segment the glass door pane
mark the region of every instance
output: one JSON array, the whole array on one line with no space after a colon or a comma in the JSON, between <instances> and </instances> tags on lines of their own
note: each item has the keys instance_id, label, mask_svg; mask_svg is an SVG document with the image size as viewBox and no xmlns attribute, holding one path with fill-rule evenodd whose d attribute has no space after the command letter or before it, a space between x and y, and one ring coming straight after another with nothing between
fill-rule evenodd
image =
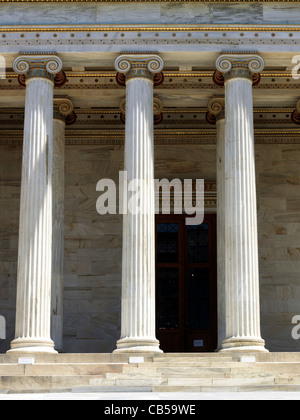
<instances>
[{"instance_id":1,"label":"glass door pane","mask_svg":"<svg viewBox=\"0 0 300 420\"><path fill-rule=\"evenodd\" d=\"M188 316L189 330L210 330L210 270L206 268L188 268L188 297L187 302Z\"/></svg>"},{"instance_id":2,"label":"glass door pane","mask_svg":"<svg viewBox=\"0 0 300 420\"><path fill-rule=\"evenodd\" d=\"M196 263L205 263L209 262L209 252L208 241L209 243L208 234L208 223L203 223L200 225L187 225L187 242L188 262L189 264Z\"/></svg>"},{"instance_id":3,"label":"glass door pane","mask_svg":"<svg viewBox=\"0 0 300 420\"><path fill-rule=\"evenodd\" d=\"M179 258L178 249L178 235L179 227L178 223L157 223L157 263L177 263Z\"/></svg>"},{"instance_id":4,"label":"glass door pane","mask_svg":"<svg viewBox=\"0 0 300 420\"><path fill-rule=\"evenodd\" d=\"M179 301L178 268L158 268L157 271L157 327L160 329L174 329L179 328Z\"/></svg>"}]
</instances>

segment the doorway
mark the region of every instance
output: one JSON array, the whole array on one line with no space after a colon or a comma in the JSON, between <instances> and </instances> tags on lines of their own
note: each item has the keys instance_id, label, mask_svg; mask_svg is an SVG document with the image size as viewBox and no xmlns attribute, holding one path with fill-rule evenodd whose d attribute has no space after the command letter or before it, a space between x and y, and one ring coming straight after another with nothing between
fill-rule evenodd
<instances>
[{"instance_id":1,"label":"doorway","mask_svg":"<svg viewBox=\"0 0 300 420\"><path fill-rule=\"evenodd\" d=\"M217 290L216 267L216 215L206 215L202 224L195 226L185 224L185 215L156 215L156 328L157 338L160 342L160 348L165 352L210 352L215 350L217 346Z\"/></svg>"}]
</instances>

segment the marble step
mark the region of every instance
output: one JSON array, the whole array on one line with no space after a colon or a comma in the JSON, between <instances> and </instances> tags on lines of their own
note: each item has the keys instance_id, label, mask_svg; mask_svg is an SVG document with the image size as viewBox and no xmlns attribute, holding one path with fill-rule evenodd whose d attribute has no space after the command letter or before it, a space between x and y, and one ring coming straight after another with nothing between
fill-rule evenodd
<instances>
[{"instance_id":1,"label":"marble step","mask_svg":"<svg viewBox=\"0 0 300 420\"><path fill-rule=\"evenodd\" d=\"M228 362L221 365L212 363L158 363L155 362L151 363L130 364L120 363L53 363L20 364L12 363L0 364L0 375L68 375L117 373L122 372L127 374L136 373L150 374L151 373L166 373L180 372L180 374L190 374L195 375L203 373L217 372L237 374L245 372L248 373L262 373L267 372L288 373L292 374L300 372L300 363L252 363Z\"/></svg>"},{"instance_id":2,"label":"marble step","mask_svg":"<svg viewBox=\"0 0 300 420\"><path fill-rule=\"evenodd\" d=\"M221 358L228 358L232 359L232 353L228 353L214 352L207 352L209 353L201 352L190 352L180 353L172 352L170 353L162 353L154 355L154 359L157 360L167 358L171 358L175 359L180 358L207 358L207 357L216 359Z\"/></svg>"},{"instance_id":3,"label":"marble step","mask_svg":"<svg viewBox=\"0 0 300 420\"><path fill-rule=\"evenodd\" d=\"M155 371L146 372L136 370L138 371L132 372L112 373L107 373L106 376L107 379L132 379L157 378L161 378L163 377L162 373L158 373Z\"/></svg>"},{"instance_id":4,"label":"marble step","mask_svg":"<svg viewBox=\"0 0 300 420\"><path fill-rule=\"evenodd\" d=\"M124 375L153 376L188 377L225 376L223 375L238 376L248 376L250 377L272 373L277 374L288 374L292 376L300 372L300 363L260 363L254 364L236 363L232 362L219 366L213 364L207 365L170 363L166 364L148 363L136 365L120 364L113 364L77 363L35 364L31 365L9 364L0 364L0 376L52 376L93 375L120 374Z\"/></svg>"},{"instance_id":5,"label":"marble step","mask_svg":"<svg viewBox=\"0 0 300 420\"><path fill-rule=\"evenodd\" d=\"M127 378L129 377L124 378L120 376L120 377L105 379L98 378L90 380L90 385L100 385L111 386L115 385L120 386L137 386L135 385L144 386L154 386L158 385L173 386L226 386L236 386L251 385L255 386L262 385L275 385L276 377L272 376L249 378L246 377L242 378L220 377L204 377L184 378L180 377L168 378L147 377L143 378ZM284 384L288 385L290 383L286 382Z\"/></svg>"},{"instance_id":6,"label":"marble step","mask_svg":"<svg viewBox=\"0 0 300 420\"><path fill-rule=\"evenodd\" d=\"M300 375L300 363L257 363L255 364L251 364L247 365L243 364L236 365L231 367L231 371L232 375L237 375L245 372L247 374L258 374L258 373L262 374L266 373L287 374L293 375L298 373Z\"/></svg>"},{"instance_id":7,"label":"marble step","mask_svg":"<svg viewBox=\"0 0 300 420\"><path fill-rule=\"evenodd\" d=\"M120 392L124 393L131 392L153 392L153 387L151 386L117 386L113 385L113 386L109 385L107 386L103 385L105 386L84 386L74 387L70 390L74 393L88 393L92 392L99 393L103 393Z\"/></svg>"},{"instance_id":8,"label":"marble step","mask_svg":"<svg viewBox=\"0 0 300 420\"><path fill-rule=\"evenodd\" d=\"M261 358L259 362L253 363L239 362L238 358L226 357L216 354L208 354L204 357L197 354L147 355L142 363L129 363L129 355L121 355L115 359L112 354L89 355L75 354L66 355L60 354L53 357L38 355L35 359L35 364L18 364L16 357L3 357L0 366L0 392L51 392L58 391L62 392L80 389L84 392L126 392L130 390L166 392L184 391L189 392L222 391L235 390L239 391L262 390L279 390L300 391L300 359L293 353L289 359L287 354Z\"/></svg>"},{"instance_id":9,"label":"marble step","mask_svg":"<svg viewBox=\"0 0 300 420\"><path fill-rule=\"evenodd\" d=\"M63 354L65 353L51 354L36 354L26 353L26 355L19 355L16 353L12 353L10 354L0 354L0 364L17 363L20 357L33 358L36 363L50 364L63 363L102 363L106 364L113 363L128 363L130 357L136 356L136 354L125 354L103 353L71 353ZM150 354L143 356L145 362L152 362L154 357Z\"/></svg>"},{"instance_id":10,"label":"marble step","mask_svg":"<svg viewBox=\"0 0 300 420\"><path fill-rule=\"evenodd\" d=\"M181 381L179 380L186 381L191 380L191 381L204 379L207 378L211 380L219 378L224 378L230 380L234 379L239 380L255 381L258 382L261 380L271 378L281 379L287 383L300 383L300 374L290 374L282 372L247 372L246 369L241 371L235 372L224 370L219 370L215 369L210 371L188 372L182 373L174 369L174 371L162 372L150 372L146 373L142 371L141 372L113 373L109 373L106 375L106 379L115 380L137 380L147 378L152 378L154 379L161 378L169 381L174 380Z\"/></svg>"},{"instance_id":11,"label":"marble step","mask_svg":"<svg viewBox=\"0 0 300 420\"><path fill-rule=\"evenodd\" d=\"M111 378L120 376L128 378L144 376L161 377L198 377L223 377L231 373L231 369L221 368L207 368L207 367L199 369L181 368L177 369L176 367L164 368L164 367L151 370L144 370L142 366L141 368L129 369L124 368L122 374L110 373L105 376Z\"/></svg>"},{"instance_id":12,"label":"marble step","mask_svg":"<svg viewBox=\"0 0 300 420\"><path fill-rule=\"evenodd\" d=\"M254 363L256 364L248 363L236 363L232 362L219 366L215 364L210 364L210 366L206 366L194 364L193 365L185 364L160 364L152 367L158 372L162 372L166 373L176 371L184 373L196 373L199 371L221 371L223 370L227 372L237 373L246 372L255 372L259 373L270 372L277 372L288 373L293 374L299 372L300 374L300 364L296 363ZM143 366L141 365L137 368L142 370ZM126 367L127 371L130 369Z\"/></svg>"},{"instance_id":13,"label":"marble step","mask_svg":"<svg viewBox=\"0 0 300 420\"><path fill-rule=\"evenodd\" d=\"M289 375L270 375L250 377L189 377L153 377L147 376L131 377L113 374L116 376L107 378L95 375L74 375L70 376L64 375L40 376L42 375L28 376L0 376L0 389L3 393L9 390L10 393L31 392L51 392L58 391L65 392L81 388L91 392L95 391L102 392L110 391L115 392L119 391L126 392L130 389L136 389L140 390L145 388L155 391L167 392L178 391L206 391L208 388L226 391L230 388L235 388L238 390L257 389L263 389L260 387L266 387L271 390L285 389L296 390L300 391L300 375L292 377Z\"/></svg>"},{"instance_id":14,"label":"marble step","mask_svg":"<svg viewBox=\"0 0 300 420\"><path fill-rule=\"evenodd\" d=\"M255 386L251 385L233 386L186 386L173 386L159 385L152 388L152 392L206 392L251 392L268 391L273 392L277 391L286 392L300 392L300 385L259 385Z\"/></svg>"},{"instance_id":15,"label":"marble step","mask_svg":"<svg viewBox=\"0 0 300 420\"><path fill-rule=\"evenodd\" d=\"M104 379L98 378L96 381L95 379L91 381L90 382L91 385L95 385L116 386L147 386L162 385L166 385L168 384L167 379L156 377L132 378L128 378L118 377L120 378L108 379Z\"/></svg>"},{"instance_id":16,"label":"marble step","mask_svg":"<svg viewBox=\"0 0 300 420\"><path fill-rule=\"evenodd\" d=\"M136 354L97 353L70 353L66 354L60 353L58 354L27 354L26 357L34 357L36 363L110 363L128 363L130 357L135 357ZM225 355L222 353L214 352L216 353L165 353L160 355L152 354L143 355L145 363L153 362L164 363L180 363L184 362L188 363L193 362L208 363L212 362L219 363L226 363L239 360L240 355L231 354ZM296 362L300 363L300 352L294 352L286 353L266 353L256 354L256 362ZM0 364L17 363L19 355L15 354L0 354Z\"/></svg>"},{"instance_id":17,"label":"marble step","mask_svg":"<svg viewBox=\"0 0 300 420\"><path fill-rule=\"evenodd\" d=\"M300 385L300 373L299 375L295 375L291 377L290 375L280 375L275 378L275 384L284 385Z\"/></svg>"},{"instance_id":18,"label":"marble step","mask_svg":"<svg viewBox=\"0 0 300 420\"><path fill-rule=\"evenodd\" d=\"M207 361L200 361L190 362L180 361L176 362L172 361L170 362L149 362L134 364L125 364L124 369L131 369L135 367L148 369L149 368L157 369L164 368L174 368L172 367L184 368L192 370L194 369L211 368L226 368L237 367L243 365L239 362L228 361L220 363L216 363L211 361L205 362ZM247 366L250 364L244 364Z\"/></svg>"},{"instance_id":19,"label":"marble step","mask_svg":"<svg viewBox=\"0 0 300 420\"><path fill-rule=\"evenodd\" d=\"M231 373L232 375L249 374L252 376L256 374L273 373L280 373L293 374L296 372L300 372L300 364L296 363L253 363L229 362L221 365L210 363L206 364L174 363L156 363L133 365L124 365L123 369L123 373L129 374L127 373L143 372L148 375L151 372L162 373L166 375L169 374L180 373L180 375L186 376L190 375L195 376L202 373Z\"/></svg>"},{"instance_id":20,"label":"marble step","mask_svg":"<svg viewBox=\"0 0 300 420\"><path fill-rule=\"evenodd\" d=\"M53 392L59 390L65 392L70 391L73 387L78 386L90 386L90 379L95 379L95 376L85 375L80 375L76 376L0 376L0 390L7 391L10 393L42 392ZM103 379L102 375L99 379Z\"/></svg>"},{"instance_id":21,"label":"marble step","mask_svg":"<svg viewBox=\"0 0 300 420\"><path fill-rule=\"evenodd\" d=\"M200 362L189 362L180 361L176 362L149 362L134 364L124 364L130 368L136 367L141 368L151 368L151 367L156 369L166 367L172 367L176 366L180 367L184 367L188 368L193 369L193 367L199 368L212 367L220 368L234 366L239 366L240 364L241 363L233 362L225 362L221 363L207 362L204 361Z\"/></svg>"},{"instance_id":22,"label":"marble step","mask_svg":"<svg viewBox=\"0 0 300 420\"><path fill-rule=\"evenodd\" d=\"M260 353L256 354L256 361L259 362L271 362L275 363L286 362L292 363L296 362L300 363L300 352L279 352L281 353L273 352L275 353L272 352L268 353Z\"/></svg>"},{"instance_id":23,"label":"marble step","mask_svg":"<svg viewBox=\"0 0 300 420\"><path fill-rule=\"evenodd\" d=\"M209 362L187 362L182 361L178 362L159 362L161 363L153 362L151 365L156 368L171 367L177 366L180 368L190 368L188 369L198 368L213 367L218 368L229 367L238 366L240 365L235 362L225 362L221 363ZM142 365L147 366L149 365L144 364ZM140 367L142 364L139 364Z\"/></svg>"},{"instance_id":24,"label":"marble step","mask_svg":"<svg viewBox=\"0 0 300 420\"><path fill-rule=\"evenodd\" d=\"M153 358L153 362L156 363L191 363L212 362L217 364L221 364L225 362L232 362L232 357L226 356L228 357L222 356L216 357L206 356L208 357L200 356L199 355L196 357L192 357L188 356L182 357L176 356L178 357L169 357L169 356Z\"/></svg>"},{"instance_id":25,"label":"marble step","mask_svg":"<svg viewBox=\"0 0 300 420\"><path fill-rule=\"evenodd\" d=\"M63 376L98 375L104 376L108 373L113 373L122 372L123 364L104 364L86 363L84 364L60 363L54 364L35 364L29 365L23 364L0 364L0 376Z\"/></svg>"},{"instance_id":26,"label":"marble step","mask_svg":"<svg viewBox=\"0 0 300 420\"><path fill-rule=\"evenodd\" d=\"M266 384L252 385L254 384L228 385L193 385L168 385L164 384L162 385L146 386L122 385L106 385L84 386L75 386L71 389L73 393L98 393L107 392L111 393L116 392L120 392L124 393L129 392L203 392L251 392L268 391L273 392L277 391L286 392L300 392L300 385L272 384L270 385Z\"/></svg>"},{"instance_id":27,"label":"marble step","mask_svg":"<svg viewBox=\"0 0 300 420\"><path fill-rule=\"evenodd\" d=\"M143 378L129 378L125 379L121 378L111 379L95 379L90 382L91 386L150 386L164 386L168 387L179 386L183 387L190 386L222 386L226 388L228 386L240 386L249 385L253 386L264 385L275 385L275 378L273 377L249 380L248 378L228 378L230 379L225 378Z\"/></svg>"}]
</instances>

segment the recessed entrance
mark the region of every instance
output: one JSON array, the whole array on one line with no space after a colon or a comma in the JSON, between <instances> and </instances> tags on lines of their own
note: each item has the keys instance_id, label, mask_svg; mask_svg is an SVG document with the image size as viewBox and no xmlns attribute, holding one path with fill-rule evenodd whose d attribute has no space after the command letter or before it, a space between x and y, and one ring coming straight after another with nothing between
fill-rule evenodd
<instances>
[{"instance_id":1,"label":"recessed entrance","mask_svg":"<svg viewBox=\"0 0 300 420\"><path fill-rule=\"evenodd\" d=\"M185 215L157 215L156 220L156 319L157 337L160 342L160 348L165 352L205 352L214 351L217 346L217 292L216 269L216 215L207 215L201 225L185 225Z\"/></svg>"}]
</instances>

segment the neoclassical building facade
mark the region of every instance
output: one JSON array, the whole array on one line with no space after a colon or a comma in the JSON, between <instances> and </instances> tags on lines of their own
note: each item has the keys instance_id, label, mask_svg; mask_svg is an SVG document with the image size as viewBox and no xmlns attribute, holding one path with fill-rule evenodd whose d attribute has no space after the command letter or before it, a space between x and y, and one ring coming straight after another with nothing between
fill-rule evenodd
<instances>
[{"instance_id":1,"label":"neoclassical building facade","mask_svg":"<svg viewBox=\"0 0 300 420\"><path fill-rule=\"evenodd\" d=\"M142 2L0 2L0 53L5 63L5 76L0 81L0 195L1 202L0 257L0 313L6 320L6 338L0 341L0 352L92 353L129 352L298 352L300 343L292 332L294 316L300 314L300 136L300 71L300 11L298 2ZM186 190L185 180L204 180L204 218L201 224L186 224L187 213L175 211L176 189L172 183L170 211L157 214L155 179L176 180ZM101 212L97 207L98 197L107 192L98 182L104 179L116 184L117 210ZM119 193L135 179L144 180L132 212Z\"/></svg>"}]
</instances>

